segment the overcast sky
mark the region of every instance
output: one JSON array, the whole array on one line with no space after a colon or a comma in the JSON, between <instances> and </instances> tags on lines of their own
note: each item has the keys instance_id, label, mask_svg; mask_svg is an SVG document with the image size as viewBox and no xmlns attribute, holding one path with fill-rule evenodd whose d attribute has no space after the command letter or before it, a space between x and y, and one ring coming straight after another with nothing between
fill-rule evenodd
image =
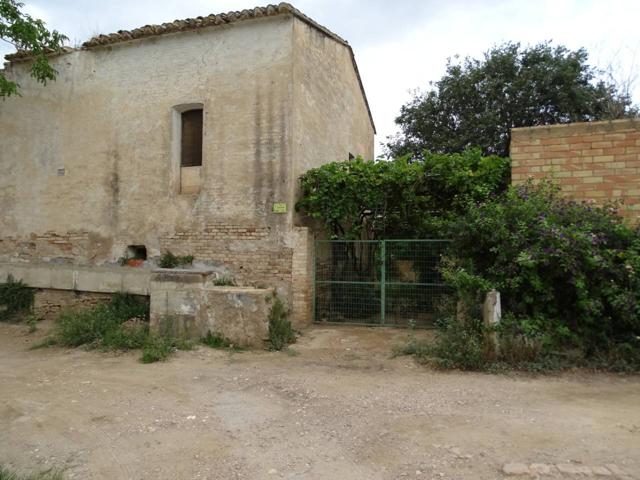
<instances>
[{"instance_id":1,"label":"overcast sky","mask_svg":"<svg viewBox=\"0 0 640 480\"><path fill-rule=\"evenodd\" d=\"M301 11L350 42L354 49L378 132L376 140L377 153L381 153L380 143L397 131L394 121L402 104L407 102L416 88L427 89L430 81L438 80L443 73L447 58L456 55L477 57L493 45L508 41L516 41L529 45L548 39L572 48L586 47L591 55L591 63L600 66L614 65L619 79L636 75L640 67L640 0L358 0L300 0L290 2ZM265 5L256 0L84 0L23 0L29 13L44 20L48 26L67 35L75 45L98 33L110 33L122 29L130 29L147 24ZM634 101L640 104L640 76L633 91ZM0 55L13 50L0 42Z\"/></svg>"}]
</instances>

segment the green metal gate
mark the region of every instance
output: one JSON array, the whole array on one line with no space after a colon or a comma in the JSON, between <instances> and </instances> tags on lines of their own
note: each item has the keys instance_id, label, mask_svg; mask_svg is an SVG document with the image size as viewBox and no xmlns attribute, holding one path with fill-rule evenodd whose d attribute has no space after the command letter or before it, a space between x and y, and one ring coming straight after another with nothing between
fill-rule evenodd
<instances>
[{"instance_id":1,"label":"green metal gate","mask_svg":"<svg viewBox=\"0 0 640 480\"><path fill-rule=\"evenodd\" d=\"M373 241L357 240L329 240L316 242L314 265L314 320L318 322L353 323L370 325L431 326L438 303L451 292L442 280L438 267L443 254L449 246L449 240L377 240Z\"/></svg>"}]
</instances>

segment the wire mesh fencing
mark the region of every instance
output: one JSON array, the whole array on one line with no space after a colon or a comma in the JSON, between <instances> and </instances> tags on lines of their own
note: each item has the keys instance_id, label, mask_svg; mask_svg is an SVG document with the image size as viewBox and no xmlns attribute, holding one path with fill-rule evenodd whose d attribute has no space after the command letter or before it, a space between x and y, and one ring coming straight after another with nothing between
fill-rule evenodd
<instances>
[{"instance_id":1,"label":"wire mesh fencing","mask_svg":"<svg viewBox=\"0 0 640 480\"><path fill-rule=\"evenodd\" d=\"M316 242L314 281L314 319L318 322L355 323L375 325L422 326L432 326L438 304L451 292L443 282L438 268L443 254L449 245L449 240L408 240L352 241L342 240L320 241Z\"/></svg>"}]
</instances>

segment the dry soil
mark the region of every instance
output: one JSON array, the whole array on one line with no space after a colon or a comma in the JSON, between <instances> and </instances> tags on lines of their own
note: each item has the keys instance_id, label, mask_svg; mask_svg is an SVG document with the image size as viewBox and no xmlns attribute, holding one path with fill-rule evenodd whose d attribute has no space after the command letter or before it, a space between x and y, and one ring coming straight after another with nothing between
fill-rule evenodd
<instances>
[{"instance_id":1,"label":"dry soil","mask_svg":"<svg viewBox=\"0 0 640 480\"><path fill-rule=\"evenodd\" d=\"M66 469L66 478L93 479L494 479L507 478L504 468L549 470L551 478L574 478L610 474L610 478L640 478L640 377L581 373L536 377L434 371L406 357L391 358L391 348L404 340L408 332L400 330L342 327L316 327L306 330L293 348L297 354L260 351L232 353L204 348L178 353L166 362L145 365L138 362L139 351L122 354L53 348L33 351L28 349L47 329L43 324L35 334L27 334L25 326L1 324L0 329L0 462L23 471L55 466Z\"/></svg>"}]
</instances>

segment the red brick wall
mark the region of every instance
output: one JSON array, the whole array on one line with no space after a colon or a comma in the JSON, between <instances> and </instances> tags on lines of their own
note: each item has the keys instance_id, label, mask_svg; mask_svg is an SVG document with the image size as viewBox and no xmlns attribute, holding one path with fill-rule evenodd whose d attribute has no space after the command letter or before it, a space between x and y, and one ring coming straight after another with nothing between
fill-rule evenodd
<instances>
[{"instance_id":1,"label":"red brick wall","mask_svg":"<svg viewBox=\"0 0 640 480\"><path fill-rule=\"evenodd\" d=\"M619 213L636 220L640 218L640 121L632 119L512 129L511 146L512 170L512 182L516 184L524 182L528 178L540 179L545 177L552 178L567 195L577 200L593 200L599 203L603 203L609 200L620 200L624 202Z\"/></svg>"}]
</instances>

